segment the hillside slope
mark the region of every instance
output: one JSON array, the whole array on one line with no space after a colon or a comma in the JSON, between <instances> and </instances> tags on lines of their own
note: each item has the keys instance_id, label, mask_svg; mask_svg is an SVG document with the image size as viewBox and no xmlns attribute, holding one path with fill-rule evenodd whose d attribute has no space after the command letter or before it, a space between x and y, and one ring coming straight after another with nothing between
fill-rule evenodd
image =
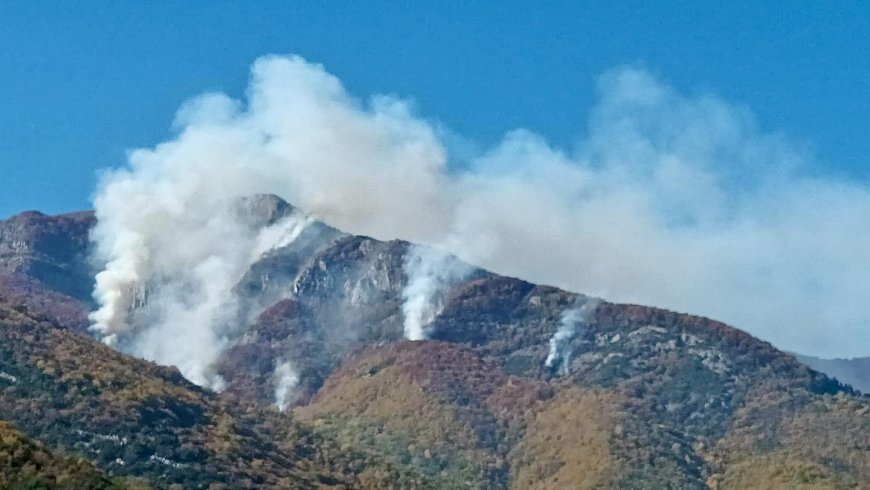
<instances>
[{"instance_id":1,"label":"hillside slope","mask_svg":"<svg viewBox=\"0 0 870 490\"><path fill-rule=\"evenodd\" d=\"M318 486L385 488L857 488L870 487L870 400L744 332L711 320L644 306L613 304L469 267L449 257L434 256L438 286L427 298L434 310L423 326L430 340L404 342L412 259L432 253L409 243L349 235L316 222L293 241L260 257L236 286L235 295L252 318L218 360L217 371L228 383L225 391L216 395L186 382L178 371L119 354L77 331L82 321L59 303L86 311L87 305L71 292L91 286L89 274L70 276L86 283L66 290L61 279L30 274L33 269L11 267L6 274L6 303L0 310L0 418L46 444L82 453L112 475L143 475L159 485L177 482L195 489L218 481L231 487ZM63 245L79 252L48 254L57 271L80 269L86 249L77 231ZM293 211L292 207L272 196L260 202L265 223ZM36 258L33 245L5 249ZM295 374L282 391L282 367ZM23 222L56 219L34 214ZM282 415L273 405L291 408Z\"/></svg>"},{"instance_id":2,"label":"hillside slope","mask_svg":"<svg viewBox=\"0 0 870 490\"><path fill-rule=\"evenodd\" d=\"M384 455L395 464L409 466L432 478L440 488L784 488L852 488L870 483L870 403L843 392L819 394L811 373L799 383L773 371L742 393L730 411L709 405L686 416L679 405L699 396L697 384L678 367L621 383L583 383L561 378L542 380L508 374L473 348L454 343L426 341L395 343L359 352L334 373L311 402L294 410L293 414L341 441ZM721 427L717 433L703 420L721 416Z\"/></svg>"},{"instance_id":3,"label":"hillside slope","mask_svg":"<svg viewBox=\"0 0 870 490\"><path fill-rule=\"evenodd\" d=\"M67 489L71 490L88 489L119 489L127 487L112 481L103 475L89 463L81 459L57 456L24 436L4 422L0 422L0 488L9 489Z\"/></svg>"},{"instance_id":4,"label":"hillside slope","mask_svg":"<svg viewBox=\"0 0 870 490\"><path fill-rule=\"evenodd\" d=\"M0 298L0 420L8 421L21 432L48 445L76 453L92 460L112 476L142 476L160 486L177 483L186 488L206 488L218 482L233 488L290 487L294 488L349 487L358 486L360 473L371 466L399 485L412 481L363 453L340 447L274 409L214 395L187 382L175 368L165 368L118 353L81 334L33 314L22 305L11 304Z\"/></svg>"}]
</instances>

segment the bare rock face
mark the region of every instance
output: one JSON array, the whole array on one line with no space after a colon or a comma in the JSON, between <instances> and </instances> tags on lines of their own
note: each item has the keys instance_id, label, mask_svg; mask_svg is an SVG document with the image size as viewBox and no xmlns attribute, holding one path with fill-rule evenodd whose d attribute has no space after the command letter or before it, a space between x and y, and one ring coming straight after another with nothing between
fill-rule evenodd
<instances>
[{"instance_id":1,"label":"bare rock face","mask_svg":"<svg viewBox=\"0 0 870 490\"><path fill-rule=\"evenodd\" d=\"M90 295L93 287L94 271L88 261L89 233L96 220L92 212L73 213L56 216L48 216L35 211L28 211L0 222L0 295L16 300L70 327L83 330L87 327L87 313L91 303Z\"/></svg>"},{"instance_id":2,"label":"bare rock face","mask_svg":"<svg viewBox=\"0 0 870 490\"><path fill-rule=\"evenodd\" d=\"M326 378L352 351L370 345L402 339L401 290L405 283L402 265L407 244L403 242L381 242L368 238L341 234L328 227L313 227L290 245L268 255L254 265L237 288L249 302L265 296L276 302L264 310L245 331L237 344L228 351L220 365L220 372L230 383L230 391L237 389L267 404L273 400L272 371L279 362L290 360L301 374L297 402L302 403L318 390Z\"/></svg>"},{"instance_id":3,"label":"bare rock face","mask_svg":"<svg viewBox=\"0 0 870 490\"><path fill-rule=\"evenodd\" d=\"M88 263L88 234L95 221L93 213L89 212L74 213L55 216L47 216L34 211L29 211L12 217L0 223L0 273L5 275L20 274L35 280L52 290L82 301L87 301L91 292L94 273Z\"/></svg>"},{"instance_id":4,"label":"bare rock face","mask_svg":"<svg viewBox=\"0 0 870 490\"><path fill-rule=\"evenodd\" d=\"M293 213L295 208L284 200L277 196L272 194L260 194L252 196L239 198L233 210L246 222L250 223L251 227L256 229L273 224L281 219Z\"/></svg>"}]
</instances>

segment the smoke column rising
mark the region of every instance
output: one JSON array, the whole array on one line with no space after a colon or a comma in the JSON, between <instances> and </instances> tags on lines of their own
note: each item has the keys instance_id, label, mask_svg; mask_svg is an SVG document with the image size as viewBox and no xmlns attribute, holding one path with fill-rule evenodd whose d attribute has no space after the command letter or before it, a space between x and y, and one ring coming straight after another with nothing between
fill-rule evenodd
<instances>
[{"instance_id":1,"label":"smoke column rising","mask_svg":"<svg viewBox=\"0 0 870 490\"><path fill-rule=\"evenodd\" d=\"M443 296L452 284L460 280L472 269L455 258L455 257L428 247L411 245L404 258L404 270L407 277L407 284L402 290L405 338L409 340L422 340L428 338L427 326L441 311L444 305Z\"/></svg>"},{"instance_id":2,"label":"smoke column rising","mask_svg":"<svg viewBox=\"0 0 870 490\"><path fill-rule=\"evenodd\" d=\"M600 302L597 298L590 298L580 307L567 310L562 313L559 326L550 341L549 353L545 361L545 366L551 369L555 368L560 376L568 373L572 355L571 342L577 337L579 328L589 319Z\"/></svg>"},{"instance_id":3,"label":"smoke column rising","mask_svg":"<svg viewBox=\"0 0 870 490\"><path fill-rule=\"evenodd\" d=\"M294 399L294 392L299 382L299 374L289 361L285 361L276 366L274 372L273 377L275 404L279 411L284 412Z\"/></svg>"},{"instance_id":4,"label":"smoke column rising","mask_svg":"<svg viewBox=\"0 0 870 490\"><path fill-rule=\"evenodd\" d=\"M223 389L223 380L213 372L213 364L221 352L230 345L244 321L240 314L240 304L232 289L256 259L269 250L291 243L310 222L309 218L297 215L287 216L271 225L262 222L237 199L212 200L207 197L197 198L202 189L193 186L188 197L175 188L162 191L146 185L138 195L130 190L130 174L118 173L110 177L114 183L98 202L99 223L94 231L99 253L112 258L97 276L95 296L102 306L91 315L94 330L103 336L105 342L127 352L164 364L175 365L193 382L216 390ZM113 214L107 217L99 213L111 201ZM136 236L137 247L127 247L126 236Z\"/></svg>"},{"instance_id":5,"label":"smoke column rising","mask_svg":"<svg viewBox=\"0 0 870 490\"><path fill-rule=\"evenodd\" d=\"M103 271L97 277L94 329L124 350L178 366L196 383L219 386L207 367L234 336L232 297L227 295L259 249L256 234L225 211L237 197L263 193L278 194L310 214L345 231L387 239L399 238L434 246L476 266L617 301L648 304L710 316L733 324L788 350L833 357L866 355L870 339L869 293L870 191L864 183L847 182L815 172L808 152L778 134L762 132L747 109L706 94L685 96L642 69L623 67L604 74L599 80L598 99L575 149L558 149L527 129L511 130L496 146L459 158L445 141L457 141L445 129L414 114L410 105L394 96L375 96L365 102L353 97L322 67L297 57L266 56L255 61L244 101L213 93L192 99L177 112L174 138L153 148L131 151L127 167L105 173L93 198L99 222L92 236ZM422 299L407 305L409 337L423 337L431 307ZM150 308L130 313L137 291L144 293ZM425 298L433 283L424 281L412 298Z\"/></svg>"}]
</instances>

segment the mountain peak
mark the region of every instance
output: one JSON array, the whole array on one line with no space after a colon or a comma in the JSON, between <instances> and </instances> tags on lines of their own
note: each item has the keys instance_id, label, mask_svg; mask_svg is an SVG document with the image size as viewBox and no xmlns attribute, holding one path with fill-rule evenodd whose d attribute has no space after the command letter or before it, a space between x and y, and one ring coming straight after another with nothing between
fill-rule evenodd
<instances>
[{"instance_id":1,"label":"mountain peak","mask_svg":"<svg viewBox=\"0 0 870 490\"><path fill-rule=\"evenodd\" d=\"M296 208L280 197L273 194L257 194L249 196L241 197L236 202L234 208L235 213L254 228L259 228L273 224L283 218L288 216L294 212Z\"/></svg>"}]
</instances>

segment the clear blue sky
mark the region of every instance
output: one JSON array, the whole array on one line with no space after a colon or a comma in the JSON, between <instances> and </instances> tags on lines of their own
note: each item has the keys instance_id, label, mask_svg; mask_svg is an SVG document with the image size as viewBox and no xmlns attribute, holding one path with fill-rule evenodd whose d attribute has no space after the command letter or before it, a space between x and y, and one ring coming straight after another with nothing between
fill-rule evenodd
<instances>
[{"instance_id":1,"label":"clear blue sky","mask_svg":"<svg viewBox=\"0 0 870 490\"><path fill-rule=\"evenodd\" d=\"M754 110L764 130L781 130L812 147L828 171L864 181L870 178L870 10L864 2L725 2L728 6L714 7L712 2L561 2L371 2L235 2L165 1L131 2L5 0L0 9L0 217L33 207L52 213L88 207L98 169L123 164L125 149L166 140L173 114L183 100L209 89L242 96L251 61L266 53L295 53L324 64L357 95L387 92L415 98L420 112L485 145L509 129L521 126L540 132L559 145L568 145L583 129L597 75L613 66L640 62L683 91L711 91Z\"/></svg>"}]
</instances>

